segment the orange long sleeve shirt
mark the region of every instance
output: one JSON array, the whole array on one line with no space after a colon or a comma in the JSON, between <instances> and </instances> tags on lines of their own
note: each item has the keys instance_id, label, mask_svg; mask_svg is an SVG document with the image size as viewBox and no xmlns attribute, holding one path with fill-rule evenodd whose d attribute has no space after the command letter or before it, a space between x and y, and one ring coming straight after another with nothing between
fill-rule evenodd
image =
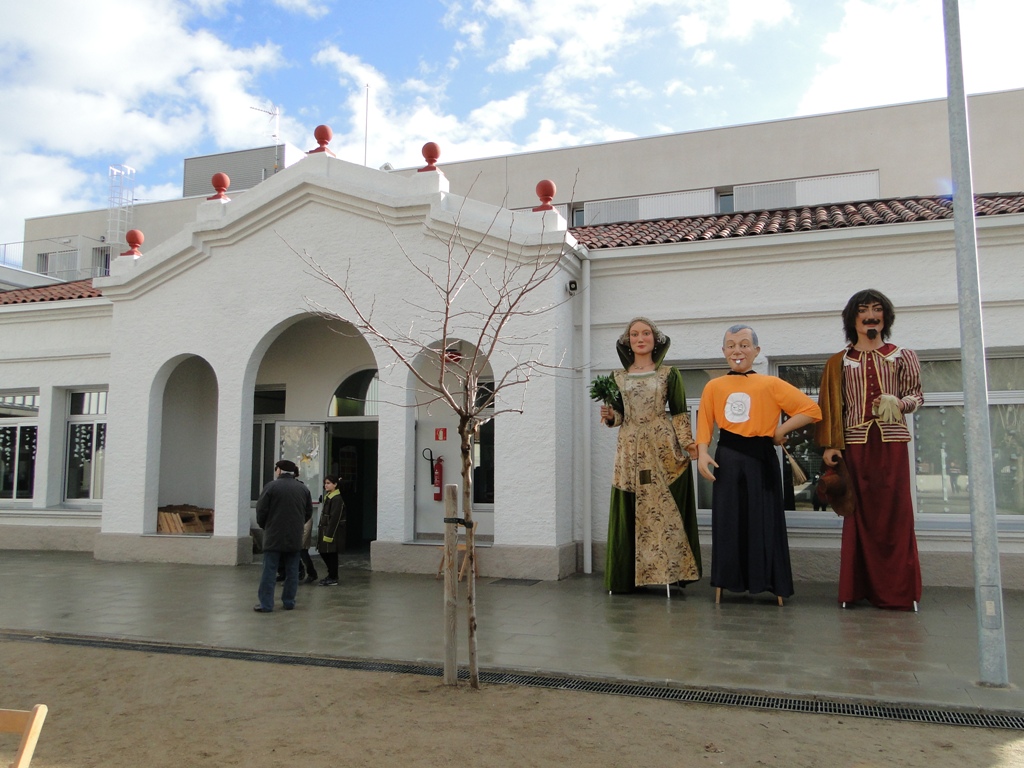
<instances>
[{"instance_id":1,"label":"orange long sleeve shirt","mask_svg":"<svg viewBox=\"0 0 1024 768\"><path fill-rule=\"evenodd\" d=\"M821 410L815 401L792 385L776 377L752 373L748 375L725 375L712 380L704 387L699 406L696 443L710 445L715 422L721 428L745 437L774 436L782 412L792 415L807 414L816 422L821 420Z\"/></svg>"}]
</instances>

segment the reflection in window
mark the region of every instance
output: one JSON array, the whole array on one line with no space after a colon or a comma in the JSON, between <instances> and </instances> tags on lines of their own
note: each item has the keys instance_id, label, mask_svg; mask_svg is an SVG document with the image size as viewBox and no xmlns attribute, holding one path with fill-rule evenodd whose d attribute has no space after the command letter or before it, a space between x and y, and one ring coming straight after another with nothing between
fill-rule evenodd
<instances>
[{"instance_id":1,"label":"reflection in window","mask_svg":"<svg viewBox=\"0 0 1024 768\"><path fill-rule=\"evenodd\" d=\"M0 499L31 499L34 491L34 473L35 467L37 426L5 425L0 427Z\"/></svg>"},{"instance_id":2,"label":"reflection in window","mask_svg":"<svg viewBox=\"0 0 1024 768\"><path fill-rule=\"evenodd\" d=\"M785 496L787 509L793 510L824 511L826 507L815 498L817 482L825 468L822 459L822 452L816 443L815 436L817 428L816 424L811 424L790 433L785 447L807 476L808 482L798 485L793 483L791 469L788 461L782 462ZM812 398L817 400L825 364L788 364L779 366L779 378L793 385Z\"/></svg>"},{"instance_id":3,"label":"reflection in window","mask_svg":"<svg viewBox=\"0 0 1024 768\"><path fill-rule=\"evenodd\" d=\"M254 416L271 415L284 415L286 412L286 390L282 389L261 389L257 388L254 393Z\"/></svg>"},{"instance_id":4,"label":"reflection in window","mask_svg":"<svg viewBox=\"0 0 1024 768\"><path fill-rule=\"evenodd\" d=\"M68 453L66 465L66 499L102 499L106 423L73 423L69 425L68 440Z\"/></svg>"},{"instance_id":5,"label":"reflection in window","mask_svg":"<svg viewBox=\"0 0 1024 768\"><path fill-rule=\"evenodd\" d=\"M107 414L107 391L82 391L69 393L69 416L65 470L65 498L69 500L98 500L103 498L103 477L105 452L106 420L97 418Z\"/></svg>"},{"instance_id":6,"label":"reflection in window","mask_svg":"<svg viewBox=\"0 0 1024 768\"><path fill-rule=\"evenodd\" d=\"M31 418L38 416L39 406L39 396L35 394L19 394L15 395L0 395L0 419Z\"/></svg>"},{"instance_id":7,"label":"reflection in window","mask_svg":"<svg viewBox=\"0 0 1024 768\"><path fill-rule=\"evenodd\" d=\"M921 361L921 372L922 388L924 392L960 392L963 388L961 360L949 360L933 361ZM1024 390L1024 358L991 358L986 360L987 385L990 392L1002 392Z\"/></svg>"},{"instance_id":8,"label":"reflection in window","mask_svg":"<svg viewBox=\"0 0 1024 768\"><path fill-rule=\"evenodd\" d=\"M914 415L916 486L919 513L970 514L968 493L970 478L967 470L964 410L962 405L942 405L920 408ZM1024 404L998 404L989 406L997 514L1024 514L1024 444L1021 439L1021 428L1024 424Z\"/></svg>"},{"instance_id":9,"label":"reflection in window","mask_svg":"<svg viewBox=\"0 0 1024 768\"><path fill-rule=\"evenodd\" d=\"M329 417L378 416L378 391L379 381L376 369L368 369L356 373L348 377L336 390L329 405Z\"/></svg>"},{"instance_id":10,"label":"reflection in window","mask_svg":"<svg viewBox=\"0 0 1024 768\"><path fill-rule=\"evenodd\" d=\"M494 472L495 462L494 439L494 430L495 420L491 419L479 427L478 436L473 443L473 504L494 504Z\"/></svg>"},{"instance_id":11,"label":"reflection in window","mask_svg":"<svg viewBox=\"0 0 1024 768\"><path fill-rule=\"evenodd\" d=\"M70 414L74 416L77 415L102 415L107 413L107 392L103 391L96 391L94 392L77 392L71 393L70 402Z\"/></svg>"}]
</instances>

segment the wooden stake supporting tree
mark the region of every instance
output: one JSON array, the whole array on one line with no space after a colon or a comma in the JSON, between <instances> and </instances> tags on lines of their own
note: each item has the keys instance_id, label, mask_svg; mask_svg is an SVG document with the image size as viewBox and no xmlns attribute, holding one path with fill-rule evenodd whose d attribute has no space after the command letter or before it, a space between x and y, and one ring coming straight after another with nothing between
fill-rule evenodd
<instances>
[{"instance_id":1,"label":"wooden stake supporting tree","mask_svg":"<svg viewBox=\"0 0 1024 768\"><path fill-rule=\"evenodd\" d=\"M570 248L563 236L545 237L542 224L539 238L534 235L529 246L514 242L515 214L497 208L488 224L469 233L462 225L465 201L448 221L433 220L426 225L427 239L443 246L411 256L384 214L380 213L409 269L422 280L422 289L400 299L415 309L419 322L402 329L391 324L391 318L375 316L376 296L358 296L348 280L353 261L337 278L312 254L287 246L311 268L313 275L337 291L343 300L341 311L307 298L311 311L327 320L345 322L383 346L409 371L426 397L418 406L441 403L457 415L461 457L462 516L466 530L470 684L478 689L475 538L473 515L473 441L481 425L503 413L522 413L526 389L532 375L542 370L559 371L559 361L542 361L547 331L538 331L532 319L566 301L565 297L545 299L539 289L560 273L561 258ZM501 359L502 369L490 381L491 361ZM428 366L417 364L425 358L435 362Z\"/></svg>"},{"instance_id":2,"label":"wooden stake supporting tree","mask_svg":"<svg viewBox=\"0 0 1024 768\"><path fill-rule=\"evenodd\" d=\"M444 681L446 685L457 685L457 647L456 638L458 583L456 572L458 524L448 521L458 517L457 485L449 484L444 489L445 512L444 555L445 625L444 650Z\"/></svg>"}]
</instances>

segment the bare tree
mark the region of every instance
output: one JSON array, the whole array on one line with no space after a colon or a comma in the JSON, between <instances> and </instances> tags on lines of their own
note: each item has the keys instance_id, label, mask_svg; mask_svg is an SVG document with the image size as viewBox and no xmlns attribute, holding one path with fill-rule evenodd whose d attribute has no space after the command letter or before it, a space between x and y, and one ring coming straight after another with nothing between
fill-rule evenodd
<instances>
[{"instance_id":1,"label":"bare tree","mask_svg":"<svg viewBox=\"0 0 1024 768\"><path fill-rule=\"evenodd\" d=\"M483 233L468 234L461 224L466 204L464 200L450 223L427 225L427 236L444 246L435 253L410 254L384 216L380 215L407 264L422 280L423 290L404 300L422 317L422 322L400 330L386 318L375 315L375 297L359 297L349 280L351 260L343 275L336 277L312 254L289 247L312 269L312 274L338 292L343 307L337 310L307 299L314 313L331 321L344 321L390 350L397 364L404 366L428 395L427 404L440 402L457 416L460 442L463 518L465 522L468 583L470 683L479 688L476 639L475 540L472 505L473 443L482 424L504 413L522 413L528 382L537 371L558 369L558 363L542 362L540 356L546 345L546 333L523 329L531 324L516 322L548 311L563 301L539 297L539 289L558 273L565 248L564 239L544 246L543 230L539 245L514 245L515 213L505 228L498 232L502 210L498 208ZM473 350L467 355L454 351L455 343L468 340ZM485 372L497 368L503 372L491 382L486 381ZM434 365L417 365L426 356Z\"/></svg>"}]
</instances>

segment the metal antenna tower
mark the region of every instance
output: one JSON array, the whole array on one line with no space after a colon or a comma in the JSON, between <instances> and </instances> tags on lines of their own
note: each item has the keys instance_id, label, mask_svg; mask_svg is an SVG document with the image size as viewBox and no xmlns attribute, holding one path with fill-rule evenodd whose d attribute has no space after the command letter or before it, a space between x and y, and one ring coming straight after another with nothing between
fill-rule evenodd
<instances>
[{"instance_id":1,"label":"metal antenna tower","mask_svg":"<svg viewBox=\"0 0 1024 768\"><path fill-rule=\"evenodd\" d=\"M271 116L274 122L274 130L271 135L275 146L275 163L274 172L276 173L280 168L279 146L280 144L280 107L276 105L272 105L272 109L270 110L261 107L251 106L250 108L254 110Z\"/></svg>"}]
</instances>

